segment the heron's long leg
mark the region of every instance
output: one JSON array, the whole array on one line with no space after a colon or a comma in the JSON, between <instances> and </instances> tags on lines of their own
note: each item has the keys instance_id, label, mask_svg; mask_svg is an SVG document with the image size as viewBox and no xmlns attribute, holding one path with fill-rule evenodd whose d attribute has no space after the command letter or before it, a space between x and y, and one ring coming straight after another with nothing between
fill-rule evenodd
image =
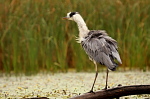
<instances>
[{"instance_id":1,"label":"heron's long leg","mask_svg":"<svg viewBox=\"0 0 150 99\"><path fill-rule=\"evenodd\" d=\"M108 76L109 70L107 68L106 75L106 84L104 89L106 90L107 88Z\"/></svg>"},{"instance_id":2,"label":"heron's long leg","mask_svg":"<svg viewBox=\"0 0 150 99\"><path fill-rule=\"evenodd\" d=\"M91 89L90 92L91 94L93 92L94 84L95 86L96 79L98 75L98 71L96 62L94 61L96 72L94 81Z\"/></svg>"}]
</instances>

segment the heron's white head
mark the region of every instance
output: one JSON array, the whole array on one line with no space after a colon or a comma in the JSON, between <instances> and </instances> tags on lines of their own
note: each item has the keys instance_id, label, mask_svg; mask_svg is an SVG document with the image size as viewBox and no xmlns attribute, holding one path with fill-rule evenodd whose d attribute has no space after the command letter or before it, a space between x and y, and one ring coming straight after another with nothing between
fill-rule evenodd
<instances>
[{"instance_id":1,"label":"heron's white head","mask_svg":"<svg viewBox=\"0 0 150 99\"><path fill-rule=\"evenodd\" d=\"M67 13L67 16L65 17L62 18L65 19L66 19L75 21L77 17L81 17L79 13L77 12L71 12Z\"/></svg>"},{"instance_id":2,"label":"heron's white head","mask_svg":"<svg viewBox=\"0 0 150 99\"><path fill-rule=\"evenodd\" d=\"M71 12L67 13L67 16L62 18L64 19L71 20L76 22L80 28L81 27L86 26L86 24L81 16L78 12Z\"/></svg>"}]
</instances>

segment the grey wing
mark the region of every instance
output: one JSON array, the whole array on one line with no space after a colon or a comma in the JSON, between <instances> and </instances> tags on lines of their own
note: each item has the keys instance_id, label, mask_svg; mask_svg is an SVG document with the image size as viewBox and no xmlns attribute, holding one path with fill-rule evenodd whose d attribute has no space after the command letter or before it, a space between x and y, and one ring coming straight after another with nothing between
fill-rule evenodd
<instances>
[{"instance_id":1,"label":"grey wing","mask_svg":"<svg viewBox=\"0 0 150 99\"><path fill-rule=\"evenodd\" d=\"M115 40L110 37L106 35L102 35L104 34L99 31L94 31L98 33L93 33L87 36L85 40L81 42L83 48L90 58L101 64L106 66L111 70L115 70L115 68L119 65L114 61L116 60L121 63L121 60L119 54L117 50L117 42Z\"/></svg>"}]
</instances>

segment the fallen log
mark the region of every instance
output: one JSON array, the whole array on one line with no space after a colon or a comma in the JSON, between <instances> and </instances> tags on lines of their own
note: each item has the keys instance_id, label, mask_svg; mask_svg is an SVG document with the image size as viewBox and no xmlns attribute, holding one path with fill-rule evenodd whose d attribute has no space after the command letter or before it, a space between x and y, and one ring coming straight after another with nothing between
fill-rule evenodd
<instances>
[{"instance_id":1,"label":"fallen log","mask_svg":"<svg viewBox=\"0 0 150 99\"><path fill-rule=\"evenodd\" d=\"M120 86L113 88L109 88L111 89L97 91L93 93L86 93L82 95L76 96L68 99L106 99L117 98L119 99L119 97L131 95L147 94L150 94L150 85L134 85L130 86Z\"/></svg>"}]
</instances>

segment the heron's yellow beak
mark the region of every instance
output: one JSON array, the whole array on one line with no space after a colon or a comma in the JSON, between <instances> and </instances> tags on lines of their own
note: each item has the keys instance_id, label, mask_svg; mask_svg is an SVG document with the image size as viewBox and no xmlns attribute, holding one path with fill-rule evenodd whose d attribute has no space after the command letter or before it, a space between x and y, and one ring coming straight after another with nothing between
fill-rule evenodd
<instances>
[{"instance_id":1,"label":"heron's yellow beak","mask_svg":"<svg viewBox=\"0 0 150 99\"><path fill-rule=\"evenodd\" d=\"M68 19L68 17L64 17L61 19Z\"/></svg>"}]
</instances>

